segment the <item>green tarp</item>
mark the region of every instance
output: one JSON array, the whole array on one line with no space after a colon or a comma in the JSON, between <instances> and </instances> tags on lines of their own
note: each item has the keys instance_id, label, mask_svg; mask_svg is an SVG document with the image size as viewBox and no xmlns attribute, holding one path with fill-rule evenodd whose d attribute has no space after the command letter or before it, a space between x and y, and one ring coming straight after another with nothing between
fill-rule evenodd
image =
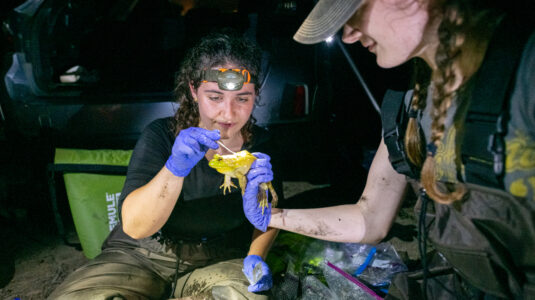
<instances>
[{"instance_id":1,"label":"green tarp","mask_svg":"<svg viewBox=\"0 0 535 300\"><path fill-rule=\"evenodd\" d=\"M57 148L54 161L55 165L71 165L79 168L77 172L64 172L64 179L66 191L76 230L85 256L91 259L98 255L101 251L101 245L111 230L117 223L119 219L118 201L125 179L125 175L107 175L106 168L116 166L127 166L129 162L132 152L131 150L90 150ZM91 170L91 172L84 172L84 169Z\"/></svg>"}]
</instances>

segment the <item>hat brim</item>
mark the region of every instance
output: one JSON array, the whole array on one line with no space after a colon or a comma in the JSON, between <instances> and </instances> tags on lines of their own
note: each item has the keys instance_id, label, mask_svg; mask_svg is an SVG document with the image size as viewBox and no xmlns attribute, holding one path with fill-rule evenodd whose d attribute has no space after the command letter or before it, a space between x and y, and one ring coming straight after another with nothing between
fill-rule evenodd
<instances>
[{"instance_id":1,"label":"hat brim","mask_svg":"<svg viewBox=\"0 0 535 300\"><path fill-rule=\"evenodd\" d=\"M293 38L298 42L304 44L313 44L318 43L334 35L349 19L357 10L363 0L320 0L315 6L300 27Z\"/></svg>"}]
</instances>

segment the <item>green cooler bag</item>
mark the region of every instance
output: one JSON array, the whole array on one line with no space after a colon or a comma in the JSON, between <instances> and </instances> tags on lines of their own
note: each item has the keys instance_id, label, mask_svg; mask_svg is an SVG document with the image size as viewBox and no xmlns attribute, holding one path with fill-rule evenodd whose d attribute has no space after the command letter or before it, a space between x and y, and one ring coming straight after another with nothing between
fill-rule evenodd
<instances>
[{"instance_id":1,"label":"green cooler bag","mask_svg":"<svg viewBox=\"0 0 535 300\"><path fill-rule=\"evenodd\" d=\"M119 220L118 201L126 176L126 168L132 155L132 150L93 150L56 148L54 163L57 166L69 166L69 171L63 174L68 201L70 206L76 231L86 258L92 259L100 253L102 243Z\"/></svg>"}]
</instances>

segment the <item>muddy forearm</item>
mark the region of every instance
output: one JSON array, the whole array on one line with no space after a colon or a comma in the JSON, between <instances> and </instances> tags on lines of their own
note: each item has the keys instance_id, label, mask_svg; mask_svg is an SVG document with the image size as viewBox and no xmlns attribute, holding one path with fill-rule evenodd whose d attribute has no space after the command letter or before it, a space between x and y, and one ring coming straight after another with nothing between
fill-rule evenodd
<instances>
[{"instance_id":1,"label":"muddy forearm","mask_svg":"<svg viewBox=\"0 0 535 300\"><path fill-rule=\"evenodd\" d=\"M124 232L136 239L142 238L150 236L159 230L165 223L168 219L175 205L182 188L184 178L173 175L165 166L149 183L135 190L126 197L122 207L122 220Z\"/></svg>"},{"instance_id":2,"label":"muddy forearm","mask_svg":"<svg viewBox=\"0 0 535 300\"><path fill-rule=\"evenodd\" d=\"M269 226L301 234L319 239L340 242L358 242L362 240L365 230L364 218L356 205L342 205L332 207L312 209L273 209L271 220Z\"/></svg>"},{"instance_id":3,"label":"muddy forearm","mask_svg":"<svg viewBox=\"0 0 535 300\"><path fill-rule=\"evenodd\" d=\"M392 167L388 159L388 152L385 145L381 142L369 172L366 185L362 195L356 204L344 205L313 209L273 209L269 226L290 231L320 239L338 242L349 242L376 243L386 236L401 204L407 184L404 175L398 174Z\"/></svg>"}]
</instances>

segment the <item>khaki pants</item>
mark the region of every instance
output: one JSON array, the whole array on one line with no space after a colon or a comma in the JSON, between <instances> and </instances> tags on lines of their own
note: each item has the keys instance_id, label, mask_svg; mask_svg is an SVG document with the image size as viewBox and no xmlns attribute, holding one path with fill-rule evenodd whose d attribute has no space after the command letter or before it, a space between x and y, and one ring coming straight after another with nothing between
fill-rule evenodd
<instances>
[{"instance_id":1,"label":"khaki pants","mask_svg":"<svg viewBox=\"0 0 535 300\"><path fill-rule=\"evenodd\" d=\"M247 288L249 284L242 271L243 259L236 259L222 262L203 268L197 269L182 277L178 280L175 295L176 298L187 297L191 295L196 295L190 298L193 299L267 299L267 296L248 292Z\"/></svg>"},{"instance_id":2,"label":"khaki pants","mask_svg":"<svg viewBox=\"0 0 535 300\"><path fill-rule=\"evenodd\" d=\"M179 264L178 277L174 295L171 295L177 264L177 256L154 240L148 238L140 241L139 247L108 247L98 256L68 276L62 284L47 299L69 300L88 299L116 300L121 299L166 299L170 298L203 299L267 299L267 296L251 293L247 291L249 283L242 271L243 259L224 259L235 254L223 248L218 251L220 255L215 259L207 259L203 252L201 245L183 245L181 253L193 254L192 259L183 261Z\"/></svg>"}]
</instances>

